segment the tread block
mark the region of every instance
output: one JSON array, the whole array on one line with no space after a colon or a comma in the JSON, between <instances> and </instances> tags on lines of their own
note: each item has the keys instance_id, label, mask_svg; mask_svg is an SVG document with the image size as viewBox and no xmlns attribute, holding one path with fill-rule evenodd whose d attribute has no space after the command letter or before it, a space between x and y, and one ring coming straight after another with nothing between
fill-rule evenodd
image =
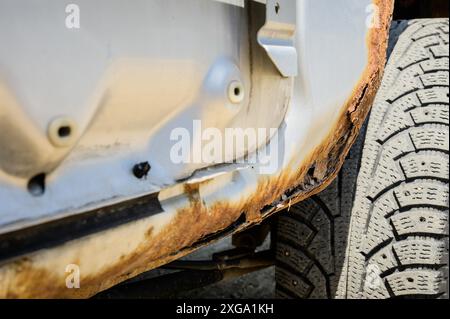
<instances>
[{"instance_id":1,"label":"tread block","mask_svg":"<svg viewBox=\"0 0 450 319\"><path fill-rule=\"evenodd\" d=\"M414 126L414 123L410 115L406 113L400 109L396 108L392 108L389 112L389 116L382 125L378 135L378 139L383 142L384 142L391 136L400 131L409 127Z\"/></svg>"},{"instance_id":2,"label":"tread block","mask_svg":"<svg viewBox=\"0 0 450 319\"><path fill-rule=\"evenodd\" d=\"M417 209L397 214L392 216L391 220L397 234L401 236L419 234L426 234L436 236L448 235L448 212L444 212L427 209Z\"/></svg>"},{"instance_id":3,"label":"tread block","mask_svg":"<svg viewBox=\"0 0 450 319\"><path fill-rule=\"evenodd\" d=\"M443 33L445 34L449 34L449 26L447 25L441 25L443 26L439 26L439 30Z\"/></svg>"},{"instance_id":4,"label":"tread block","mask_svg":"<svg viewBox=\"0 0 450 319\"><path fill-rule=\"evenodd\" d=\"M314 299L320 299L327 295L326 281L320 270L315 266L314 265L308 275L308 279L316 284L309 298Z\"/></svg>"},{"instance_id":5,"label":"tread block","mask_svg":"<svg viewBox=\"0 0 450 319\"><path fill-rule=\"evenodd\" d=\"M441 182L433 181L415 181L413 182L400 185L394 190L396 198L398 201L400 208L406 208L410 206L421 206L425 205L442 207L444 208L448 207L449 195L448 185Z\"/></svg>"},{"instance_id":6,"label":"tread block","mask_svg":"<svg viewBox=\"0 0 450 319\"><path fill-rule=\"evenodd\" d=\"M449 59L444 57L444 58L430 60L424 61L420 63L420 66L424 72L425 73L433 72L438 71L443 71L448 72L449 68Z\"/></svg>"},{"instance_id":7,"label":"tread block","mask_svg":"<svg viewBox=\"0 0 450 319\"><path fill-rule=\"evenodd\" d=\"M339 186L336 178L327 188L328 192L321 193L319 197L322 201L322 202L326 203L328 209L333 216L333 217L338 216L341 214L339 204L340 204L339 195Z\"/></svg>"},{"instance_id":8,"label":"tread block","mask_svg":"<svg viewBox=\"0 0 450 319\"><path fill-rule=\"evenodd\" d=\"M314 287L312 286L297 275L281 267L277 267L275 275L276 277L276 282L283 287L297 296L301 298L306 298Z\"/></svg>"},{"instance_id":9,"label":"tread block","mask_svg":"<svg viewBox=\"0 0 450 319\"><path fill-rule=\"evenodd\" d=\"M410 66L423 61L428 60L430 55L428 50L424 48L420 47L420 48L412 53L404 57L403 56L400 62L399 62L397 66L400 70L404 70Z\"/></svg>"},{"instance_id":10,"label":"tread block","mask_svg":"<svg viewBox=\"0 0 450 319\"><path fill-rule=\"evenodd\" d=\"M278 219L279 227L283 227L283 235L288 239L299 244L301 246L307 246L311 238L315 235L315 231L310 228L304 223L299 222L291 218L287 215L288 216L280 216L279 221Z\"/></svg>"},{"instance_id":11,"label":"tread block","mask_svg":"<svg viewBox=\"0 0 450 319\"><path fill-rule=\"evenodd\" d=\"M437 71L439 72L427 73L419 76L420 79L424 87L427 88L437 86L449 86L449 73L445 71Z\"/></svg>"},{"instance_id":12,"label":"tread block","mask_svg":"<svg viewBox=\"0 0 450 319\"><path fill-rule=\"evenodd\" d=\"M400 208L398 205L396 200L392 191L389 191L376 200L373 206L373 210L371 214L371 216L377 215L381 217L384 217L394 212Z\"/></svg>"},{"instance_id":13,"label":"tread block","mask_svg":"<svg viewBox=\"0 0 450 319\"><path fill-rule=\"evenodd\" d=\"M409 239L398 242L393 245L397 256L402 266L415 265L440 265L448 263L448 254L446 251L445 243L441 241L432 239Z\"/></svg>"},{"instance_id":14,"label":"tread block","mask_svg":"<svg viewBox=\"0 0 450 319\"><path fill-rule=\"evenodd\" d=\"M305 201L292 206L291 207L289 211L290 214L299 216L304 218L308 220L319 211L320 207L321 206L317 205L314 201Z\"/></svg>"},{"instance_id":15,"label":"tread block","mask_svg":"<svg viewBox=\"0 0 450 319\"><path fill-rule=\"evenodd\" d=\"M436 127L424 127L416 128L409 132L412 140L417 151L418 150L422 150L433 149L440 150L444 152L448 152L449 148L449 134L448 127L438 127L436 124Z\"/></svg>"},{"instance_id":16,"label":"tread block","mask_svg":"<svg viewBox=\"0 0 450 319\"><path fill-rule=\"evenodd\" d=\"M425 48L435 46L440 44L441 43L440 34L436 29L436 32L433 34L426 36L423 37L416 40L415 41L419 43L420 43L421 46Z\"/></svg>"},{"instance_id":17,"label":"tread block","mask_svg":"<svg viewBox=\"0 0 450 319\"><path fill-rule=\"evenodd\" d=\"M426 270L418 269L416 270L409 270L395 273L386 277L386 279L395 296L424 295L435 295L443 292L442 282L446 280L444 273L441 271L428 269Z\"/></svg>"},{"instance_id":18,"label":"tread block","mask_svg":"<svg viewBox=\"0 0 450 319\"><path fill-rule=\"evenodd\" d=\"M398 267L398 264L392 248L392 245L388 245L388 246L383 248L372 256L370 259L370 264L375 265L379 268L379 274L381 274L391 269Z\"/></svg>"},{"instance_id":19,"label":"tread block","mask_svg":"<svg viewBox=\"0 0 450 319\"><path fill-rule=\"evenodd\" d=\"M428 106L414 109L410 111L410 114L416 124L433 123L447 124L448 126L449 120L449 110L448 106L444 105L430 105Z\"/></svg>"},{"instance_id":20,"label":"tread block","mask_svg":"<svg viewBox=\"0 0 450 319\"><path fill-rule=\"evenodd\" d=\"M371 254L375 249L383 244L392 240L393 235L392 235L389 223L384 218L377 216L372 217L366 234L364 240L363 238L362 253L366 256Z\"/></svg>"},{"instance_id":21,"label":"tread block","mask_svg":"<svg viewBox=\"0 0 450 319\"><path fill-rule=\"evenodd\" d=\"M417 95L422 105L433 104L447 104L447 106L449 102L449 98L448 96L449 92L449 88L427 88L417 92Z\"/></svg>"},{"instance_id":22,"label":"tread block","mask_svg":"<svg viewBox=\"0 0 450 319\"><path fill-rule=\"evenodd\" d=\"M429 25L422 24L422 27L416 31L414 33L410 38L413 42L417 42L419 40L424 38L433 37L440 34L440 24L427 24Z\"/></svg>"},{"instance_id":23,"label":"tread block","mask_svg":"<svg viewBox=\"0 0 450 319\"><path fill-rule=\"evenodd\" d=\"M432 53L435 58L449 57L449 49L448 45L441 45L439 46L434 46L430 47L430 49Z\"/></svg>"},{"instance_id":24,"label":"tread block","mask_svg":"<svg viewBox=\"0 0 450 319\"><path fill-rule=\"evenodd\" d=\"M392 216L391 220L397 234L401 236L418 234L439 235L439 236L448 235L448 213L433 210L421 209L416 209Z\"/></svg>"},{"instance_id":25,"label":"tread block","mask_svg":"<svg viewBox=\"0 0 450 319\"><path fill-rule=\"evenodd\" d=\"M423 87L422 83L417 75L420 75L421 70L418 64L409 68L402 77L402 78L397 80L387 100L390 102L396 101L396 100L405 95L416 91Z\"/></svg>"},{"instance_id":26,"label":"tread block","mask_svg":"<svg viewBox=\"0 0 450 319\"><path fill-rule=\"evenodd\" d=\"M361 251L366 255L370 254L375 248L381 245L386 242L390 241L393 237L391 227L388 221L385 217L387 215L398 209L397 205L393 196L392 191L383 195L377 200L376 200L369 218L367 222L367 229L365 232L365 237L361 239L362 242Z\"/></svg>"},{"instance_id":27,"label":"tread block","mask_svg":"<svg viewBox=\"0 0 450 319\"><path fill-rule=\"evenodd\" d=\"M314 225L318 228L318 232L312 240L308 248L308 251L315 256L316 259L324 269L328 275L334 272L334 264L332 247L331 245L332 243L331 226L326 214L321 211L314 218Z\"/></svg>"},{"instance_id":28,"label":"tread block","mask_svg":"<svg viewBox=\"0 0 450 319\"><path fill-rule=\"evenodd\" d=\"M408 21L411 23L415 23L419 24L423 26L432 25L436 25L436 27L439 27L445 25L449 25L449 21L448 18L434 18L432 19L428 19L424 20L420 19L416 20L412 20Z\"/></svg>"},{"instance_id":29,"label":"tread block","mask_svg":"<svg viewBox=\"0 0 450 319\"><path fill-rule=\"evenodd\" d=\"M400 163L406 178L410 179L417 178L434 178L438 179L444 176L449 176L449 158L444 154L437 152L428 152L426 153L416 154L414 153L400 159Z\"/></svg>"},{"instance_id":30,"label":"tread block","mask_svg":"<svg viewBox=\"0 0 450 319\"><path fill-rule=\"evenodd\" d=\"M280 260L302 273L305 273L310 267L312 263L311 259L307 257L304 253L297 249L290 246L290 245L280 242L279 241L277 252L276 251L277 260Z\"/></svg>"},{"instance_id":31,"label":"tread block","mask_svg":"<svg viewBox=\"0 0 450 319\"><path fill-rule=\"evenodd\" d=\"M393 159L400 157L401 155L415 151L415 145L413 144L409 134L408 135L409 131L399 133L386 141L382 150L380 158Z\"/></svg>"},{"instance_id":32,"label":"tread block","mask_svg":"<svg viewBox=\"0 0 450 319\"><path fill-rule=\"evenodd\" d=\"M386 189L388 189L392 185L397 183L403 180L404 176L402 172L400 167L395 163L383 158L379 165L377 166L375 175L368 194L372 198L374 198Z\"/></svg>"},{"instance_id":33,"label":"tread block","mask_svg":"<svg viewBox=\"0 0 450 319\"><path fill-rule=\"evenodd\" d=\"M363 289L363 297L367 299L384 299L389 298L389 293L384 283L382 278L380 276L380 270L377 265L371 263L367 266L364 278Z\"/></svg>"}]
</instances>

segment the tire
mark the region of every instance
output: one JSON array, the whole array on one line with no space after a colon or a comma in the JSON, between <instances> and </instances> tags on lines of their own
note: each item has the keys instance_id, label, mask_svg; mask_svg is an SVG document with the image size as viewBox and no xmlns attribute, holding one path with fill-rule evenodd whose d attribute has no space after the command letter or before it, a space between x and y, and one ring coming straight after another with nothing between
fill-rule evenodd
<instances>
[{"instance_id":1,"label":"tire","mask_svg":"<svg viewBox=\"0 0 450 319\"><path fill-rule=\"evenodd\" d=\"M448 229L449 207L449 68L448 19L427 19L393 23L393 40L397 40L386 68L384 77L373 106L366 129L361 132L336 180L321 193L293 206L279 217L276 228L276 289L278 297L297 298L448 298Z\"/></svg>"}]
</instances>

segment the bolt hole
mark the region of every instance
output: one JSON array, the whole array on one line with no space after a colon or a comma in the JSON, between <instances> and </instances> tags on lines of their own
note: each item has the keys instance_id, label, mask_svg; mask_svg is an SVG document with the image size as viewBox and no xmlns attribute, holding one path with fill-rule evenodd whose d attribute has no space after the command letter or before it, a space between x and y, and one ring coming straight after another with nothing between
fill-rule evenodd
<instances>
[{"instance_id":1,"label":"bolt hole","mask_svg":"<svg viewBox=\"0 0 450 319\"><path fill-rule=\"evenodd\" d=\"M279 14L280 8L281 8L279 3L277 2L275 5L274 10L275 8L275 13L278 14Z\"/></svg>"},{"instance_id":2,"label":"bolt hole","mask_svg":"<svg viewBox=\"0 0 450 319\"><path fill-rule=\"evenodd\" d=\"M54 146L59 147L67 147L71 145L76 134L77 127L75 122L71 119L66 117L59 117L52 120L49 125L48 130L48 136L50 141Z\"/></svg>"},{"instance_id":3,"label":"bolt hole","mask_svg":"<svg viewBox=\"0 0 450 319\"><path fill-rule=\"evenodd\" d=\"M235 81L231 82L228 88L228 97L231 103L236 104L238 104L242 102L244 98L244 88L241 82L239 81Z\"/></svg>"},{"instance_id":4,"label":"bolt hole","mask_svg":"<svg viewBox=\"0 0 450 319\"><path fill-rule=\"evenodd\" d=\"M41 196L44 194L45 190L45 182L46 174L44 173L40 173L29 180L27 187L31 195L36 196Z\"/></svg>"},{"instance_id":5,"label":"bolt hole","mask_svg":"<svg viewBox=\"0 0 450 319\"><path fill-rule=\"evenodd\" d=\"M408 279L407 277L407 281L411 283L414 282L414 279L409 277Z\"/></svg>"},{"instance_id":6,"label":"bolt hole","mask_svg":"<svg viewBox=\"0 0 450 319\"><path fill-rule=\"evenodd\" d=\"M70 136L71 132L71 127L69 126L61 126L58 130L58 136L62 138L64 138Z\"/></svg>"},{"instance_id":7,"label":"bolt hole","mask_svg":"<svg viewBox=\"0 0 450 319\"><path fill-rule=\"evenodd\" d=\"M426 218L425 217L421 217L419 218L420 222L426 222Z\"/></svg>"}]
</instances>

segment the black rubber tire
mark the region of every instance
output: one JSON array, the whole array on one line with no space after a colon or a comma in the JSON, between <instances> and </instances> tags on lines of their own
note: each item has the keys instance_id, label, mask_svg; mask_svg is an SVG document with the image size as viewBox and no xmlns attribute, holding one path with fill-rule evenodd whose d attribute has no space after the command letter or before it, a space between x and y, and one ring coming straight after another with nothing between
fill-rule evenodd
<instances>
[{"instance_id":1,"label":"black rubber tire","mask_svg":"<svg viewBox=\"0 0 450 319\"><path fill-rule=\"evenodd\" d=\"M276 269L277 296L292 298L392 298L397 297L448 298L449 143L449 19L426 19L393 23L391 34L392 51L381 86L374 103L367 126L360 134L336 180L323 192L292 207L278 218L276 237L277 264Z\"/></svg>"}]
</instances>

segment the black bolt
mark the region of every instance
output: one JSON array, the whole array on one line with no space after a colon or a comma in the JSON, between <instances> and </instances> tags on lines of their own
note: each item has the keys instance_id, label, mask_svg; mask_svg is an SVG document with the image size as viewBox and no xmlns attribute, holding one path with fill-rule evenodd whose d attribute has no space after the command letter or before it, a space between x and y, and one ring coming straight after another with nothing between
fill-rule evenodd
<instances>
[{"instance_id":1,"label":"black bolt","mask_svg":"<svg viewBox=\"0 0 450 319\"><path fill-rule=\"evenodd\" d=\"M143 162L135 165L134 165L133 169L133 173L136 178L141 179L144 177L146 177L151 168L150 164L147 162Z\"/></svg>"}]
</instances>

